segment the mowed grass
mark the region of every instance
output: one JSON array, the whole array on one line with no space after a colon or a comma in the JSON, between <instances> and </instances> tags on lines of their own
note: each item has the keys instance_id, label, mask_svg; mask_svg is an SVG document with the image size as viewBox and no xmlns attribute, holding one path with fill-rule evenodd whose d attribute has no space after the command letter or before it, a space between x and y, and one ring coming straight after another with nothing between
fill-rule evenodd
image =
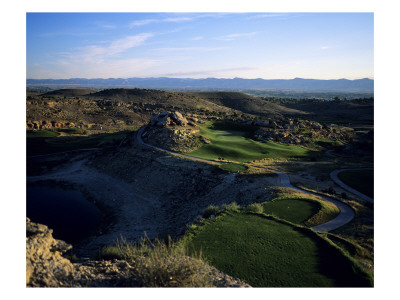
<instances>
[{"instance_id":1,"label":"mowed grass","mask_svg":"<svg viewBox=\"0 0 400 300\"><path fill-rule=\"evenodd\" d=\"M349 170L347 171L343 171L338 174L339 179L349 186L366 195L372 198L374 197L374 170Z\"/></svg>"},{"instance_id":2,"label":"mowed grass","mask_svg":"<svg viewBox=\"0 0 400 300\"><path fill-rule=\"evenodd\" d=\"M300 224L304 225L305 222L319 211L321 207L318 202L309 201L302 199L280 199L280 200L264 202L262 205L266 214L271 214L296 224Z\"/></svg>"},{"instance_id":3,"label":"mowed grass","mask_svg":"<svg viewBox=\"0 0 400 300\"><path fill-rule=\"evenodd\" d=\"M317 196L311 195L304 196L303 193L286 188L278 187L275 191L276 194L272 200L262 203L265 214L270 214L293 223L306 226L311 227L325 223L335 218L340 212L339 208L336 205Z\"/></svg>"},{"instance_id":4,"label":"mowed grass","mask_svg":"<svg viewBox=\"0 0 400 300\"><path fill-rule=\"evenodd\" d=\"M312 155L312 151L293 145L285 145L267 141L263 143L256 142L250 138L251 133L254 129L250 126L243 126L219 122L200 124L200 134L211 142L187 154L192 156L210 160L215 160L222 159L237 162L248 162L265 158L285 158L306 157Z\"/></svg>"},{"instance_id":5,"label":"mowed grass","mask_svg":"<svg viewBox=\"0 0 400 300\"><path fill-rule=\"evenodd\" d=\"M191 253L200 253L212 265L224 272L234 277L240 278L254 287L323 287L346 286L372 286L372 278L366 273L349 257L328 241L309 229L292 224L269 216L241 211L218 216L214 219L205 221L204 225L191 228L186 234L182 240Z\"/></svg>"}]
</instances>

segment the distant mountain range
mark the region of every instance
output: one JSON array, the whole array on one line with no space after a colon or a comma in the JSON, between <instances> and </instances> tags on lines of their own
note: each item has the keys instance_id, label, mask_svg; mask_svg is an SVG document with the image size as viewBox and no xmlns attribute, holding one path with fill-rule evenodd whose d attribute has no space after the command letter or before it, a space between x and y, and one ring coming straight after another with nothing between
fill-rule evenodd
<instances>
[{"instance_id":1,"label":"distant mountain range","mask_svg":"<svg viewBox=\"0 0 400 300\"><path fill-rule=\"evenodd\" d=\"M225 79L211 78L201 79L160 77L158 78L126 78L90 79L79 78L65 79L27 79L27 86L63 86L86 87L131 87L157 89L222 90L264 89L285 90L314 91L333 91L374 92L374 80L368 79L369 78L354 80L343 79L333 80L303 79L302 78L288 79L245 79L241 78Z\"/></svg>"}]
</instances>

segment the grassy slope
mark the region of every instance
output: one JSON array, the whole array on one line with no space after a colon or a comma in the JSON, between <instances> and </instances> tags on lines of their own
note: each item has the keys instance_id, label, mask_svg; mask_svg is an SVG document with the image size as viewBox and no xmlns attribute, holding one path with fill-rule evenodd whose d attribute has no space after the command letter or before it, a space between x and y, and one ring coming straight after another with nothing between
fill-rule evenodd
<instances>
[{"instance_id":1,"label":"grassy slope","mask_svg":"<svg viewBox=\"0 0 400 300\"><path fill-rule=\"evenodd\" d=\"M206 221L205 225L190 230L182 241L193 251L201 251L202 255L214 266L232 276L240 278L255 287L287 287L340 286L369 286L371 282L369 276L365 273L348 257L327 241L310 230L298 227L292 224L269 217L250 213L239 212L220 216L210 221Z\"/></svg>"},{"instance_id":2,"label":"grassy slope","mask_svg":"<svg viewBox=\"0 0 400 300\"><path fill-rule=\"evenodd\" d=\"M372 198L373 198L374 194L374 170L350 170L348 171L339 172L338 176L341 181L360 192Z\"/></svg>"},{"instance_id":3,"label":"grassy slope","mask_svg":"<svg viewBox=\"0 0 400 300\"><path fill-rule=\"evenodd\" d=\"M345 102L337 103L329 101L318 103L301 103L287 104L281 105L285 107L309 113L308 118L312 118L316 120L321 121L337 123L353 123L368 124L373 122L374 116L374 105L372 102L363 104L355 103L349 103Z\"/></svg>"},{"instance_id":4,"label":"grassy slope","mask_svg":"<svg viewBox=\"0 0 400 300\"><path fill-rule=\"evenodd\" d=\"M228 129L217 123L208 123L200 126L200 134L208 139L212 143L203 145L202 147L189 153L189 155L196 157L212 160L223 158L226 160L238 162L247 162L255 160L259 160L265 158L279 158L302 157L310 156L311 151L294 145L283 145L271 142L259 143L249 138L249 131L244 128L238 128Z\"/></svg>"},{"instance_id":5,"label":"grassy slope","mask_svg":"<svg viewBox=\"0 0 400 300\"><path fill-rule=\"evenodd\" d=\"M192 95L196 97L201 98L219 105L227 107L247 113L258 115L265 115L269 116L278 115L303 115L307 114L301 111L281 106L277 104L262 100L256 97L251 96L244 93L236 92L187 92L186 95Z\"/></svg>"}]
</instances>

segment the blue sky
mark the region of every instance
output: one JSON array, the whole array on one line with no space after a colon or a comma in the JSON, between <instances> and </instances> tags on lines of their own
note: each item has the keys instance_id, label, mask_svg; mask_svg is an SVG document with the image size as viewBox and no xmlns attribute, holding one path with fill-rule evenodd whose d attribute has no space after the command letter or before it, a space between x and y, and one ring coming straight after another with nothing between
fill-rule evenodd
<instances>
[{"instance_id":1,"label":"blue sky","mask_svg":"<svg viewBox=\"0 0 400 300\"><path fill-rule=\"evenodd\" d=\"M259 13L27 13L27 78L98 78L159 77L202 78L212 77L221 78L245 78L288 79L296 77L322 79L343 79L374 78L374 13Z\"/></svg>"}]
</instances>

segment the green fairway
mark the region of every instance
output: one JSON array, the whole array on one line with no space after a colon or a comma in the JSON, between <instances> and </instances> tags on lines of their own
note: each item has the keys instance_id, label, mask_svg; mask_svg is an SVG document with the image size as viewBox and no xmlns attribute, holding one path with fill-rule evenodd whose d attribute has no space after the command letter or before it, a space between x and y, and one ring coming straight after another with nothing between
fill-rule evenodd
<instances>
[{"instance_id":1,"label":"green fairway","mask_svg":"<svg viewBox=\"0 0 400 300\"><path fill-rule=\"evenodd\" d=\"M371 277L361 270L359 266L341 251L313 231L263 215L243 212L238 212L219 216L212 220L206 221L204 225L194 227L187 232L182 241L192 253L201 252L203 257L211 264L223 272L241 279L255 287L322 287L345 286L371 286Z\"/></svg>"},{"instance_id":2,"label":"green fairway","mask_svg":"<svg viewBox=\"0 0 400 300\"><path fill-rule=\"evenodd\" d=\"M187 154L196 157L212 160L221 159L238 162L247 162L255 160L259 160L265 158L283 158L306 157L312 155L312 151L310 151L301 147L292 145L284 145L268 141L261 143L255 141L249 138L253 129L249 126L245 126L219 122L200 125L200 134L211 142Z\"/></svg>"},{"instance_id":3,"label":"green fairway","mask_svg":"<svg viewBox=\"0 0 400 300\"><path fill-rule=\"evenodd\" d=\"M347 171L343 171L338 174L339 179L347 185L368 196L372 198L374 197L374 170L349 170Z\"/></svg>"}]
</instances>

